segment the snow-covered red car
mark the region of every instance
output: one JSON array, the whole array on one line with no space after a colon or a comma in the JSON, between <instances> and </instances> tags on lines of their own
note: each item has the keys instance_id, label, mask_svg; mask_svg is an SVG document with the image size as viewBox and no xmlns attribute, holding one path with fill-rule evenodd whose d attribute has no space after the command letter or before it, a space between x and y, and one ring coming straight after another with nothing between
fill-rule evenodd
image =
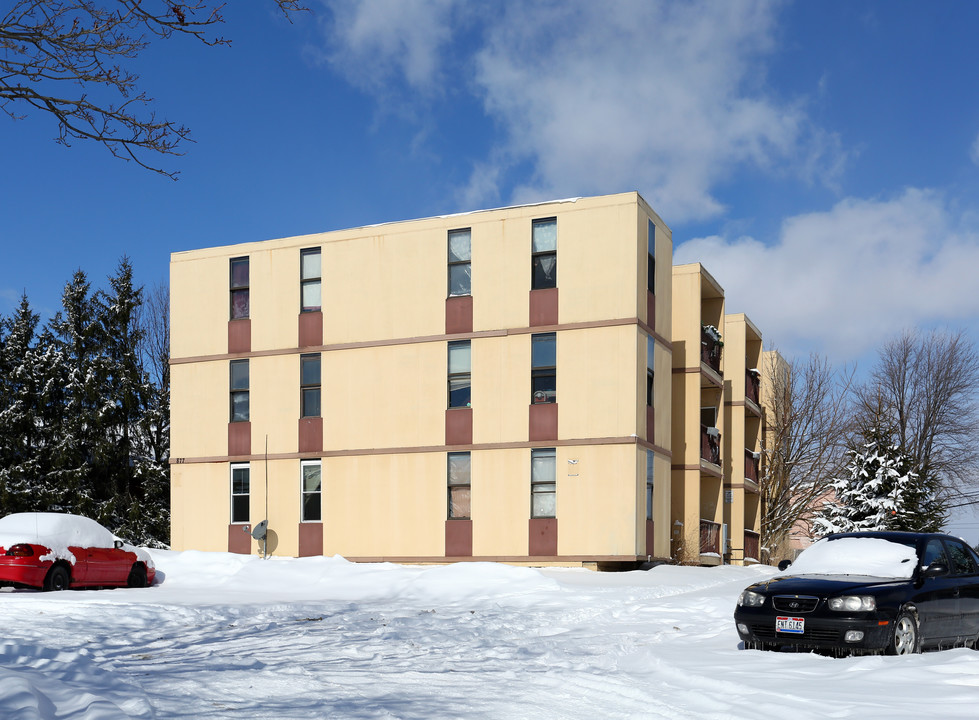
<instances>
[{"instance_id":1,"label":"snow-covered red car","mask_svg":"<svg viewBox=\"0 0 979 720\"><path fill-rule=\"evenodd\" d=\"M90 587L147 587L154 581L155 570L151 557L144 549L134 547L122 541L94 520L77 515L54 513L19 513L0 518L0 586L29 587L51 590Z\"/></svg>"}]
</instances>

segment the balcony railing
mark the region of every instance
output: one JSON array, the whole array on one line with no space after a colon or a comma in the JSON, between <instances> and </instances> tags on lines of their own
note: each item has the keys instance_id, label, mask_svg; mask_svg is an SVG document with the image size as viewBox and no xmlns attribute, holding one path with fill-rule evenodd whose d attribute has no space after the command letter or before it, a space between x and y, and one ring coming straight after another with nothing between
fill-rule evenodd
<instances>
[{"instance_id":1,"label":"balcony railing","mask_svg":"<svg viewBox=\"0 0 979 720\"><path fill-rule=\"evenodd\" d=\"M712 333L707 330L705 325L702 331L701 360L719 374L721 373L720 365L722 344L716 331Z\"/></svg>"},{"instance_id":2,"label":"balcony railing","mask_svg":"<svg viewBox=\"0 0 979 720\"><path fill-rule=\"evenodd\" d=\"M701 458L716 465L720 465L720 450L721 436L717 428L701 425Z\"/></svg>"},{"instance_id":3,"label":"balcony railing","mask_svg":"<svg viewBox=\"0 0 979 720\"><path fill-rule=\"evenodd\" d=\"M757 372L752 370L746 370L746 378L745 393L746 399L753 402L757 405L759 404L759 392L760 382Z\"/></svg>"},{"instance_id":4,"label":"balcony railing","mask_svg":"<svg viewBox=\"0 0 979 720\"><path fill-rule=\"evenodd\" d=\"M749 530L745 530L744 535L744 558L746 559L759 560L760 554L760 534Z\"/></svg>"},{"instance_id":5,"label":"balcony railing","mask_svg":"<svg viewBox=\"0 0 979 720\"><path fill-rule=\"evenodd\" d=\"M720 555L721 549L721 524L710 521L701 519L700 524L700 554L715 554Z\"/></svg>"},{"instance_id":6,"label":"balcony railing","mask_svg":"<svg viewBox=\"0 0 979 720\"><path fill-rule=\"evenodd\" d=\"M759 470L759 458L756 457L756 453L746 448L745 451L745 478L756 483L758 482Z\"/></svg>"}]
</instances>

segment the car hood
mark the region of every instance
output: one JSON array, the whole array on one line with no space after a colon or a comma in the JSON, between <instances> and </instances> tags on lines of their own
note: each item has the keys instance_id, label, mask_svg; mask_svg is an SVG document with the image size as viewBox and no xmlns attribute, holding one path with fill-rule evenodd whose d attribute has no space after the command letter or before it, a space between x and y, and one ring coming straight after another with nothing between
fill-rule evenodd
<instances>
[{"instance_id":1,"label":"car hood","mask_svg":"<svg viewBox=\"0 0 979 720\"><path fill-rule=\"evenodd\" d=\"M908 583L908 579L888 578L854 575L788 575L775 577L752 585L747 589L757 592L778 594L826 596L887 587Z\"/></svg>"}]
</instances>

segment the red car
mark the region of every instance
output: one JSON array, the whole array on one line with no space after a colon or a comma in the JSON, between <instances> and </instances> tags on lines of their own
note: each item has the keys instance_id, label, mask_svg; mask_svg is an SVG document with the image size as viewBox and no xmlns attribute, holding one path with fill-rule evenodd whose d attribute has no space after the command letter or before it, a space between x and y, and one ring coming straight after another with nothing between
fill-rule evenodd
<instances>
[{"instance_id":1,"label":"red car","mask_svg":"<svg viewBox=\"0 0 979 720\"><path fill-rule=\"evenodd\" d=\"M145 550L128 545L92 519L75 515L54 513L19 513L0 518L0 586L40 588L47 591L87 587L145 587L153 584L155 569L151 558Z\"/></svg>"}]
</instances>

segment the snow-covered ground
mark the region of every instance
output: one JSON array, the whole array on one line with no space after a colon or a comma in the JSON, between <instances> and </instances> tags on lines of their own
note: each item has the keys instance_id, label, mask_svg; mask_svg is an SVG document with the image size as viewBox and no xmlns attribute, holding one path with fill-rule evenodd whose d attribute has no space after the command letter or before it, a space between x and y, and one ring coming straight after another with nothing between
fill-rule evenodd
<instances>
[{"instance_id":1,"label":"snow-covered ground","mask_svg":"<svg viewBox=\"0 0 979 720\"><path fill-rule=\"evenodd\" d=\"M979 705L979 651L959 649L915 656L836 659L801 653L741 651L731 615L741 588L775 571L769 568L712 568L660 567L648 572L600 574L582 570L538 570L479 563L429 568L351 564L339 558L268 559L213 553L154 551L159 581L153 588L51 593L0 591L0 719L108 720L118 718L194 719L433 718L794 718L976 718Z\"/></svg>"}]
</instances>

